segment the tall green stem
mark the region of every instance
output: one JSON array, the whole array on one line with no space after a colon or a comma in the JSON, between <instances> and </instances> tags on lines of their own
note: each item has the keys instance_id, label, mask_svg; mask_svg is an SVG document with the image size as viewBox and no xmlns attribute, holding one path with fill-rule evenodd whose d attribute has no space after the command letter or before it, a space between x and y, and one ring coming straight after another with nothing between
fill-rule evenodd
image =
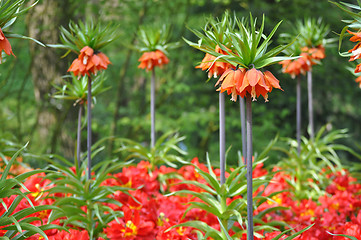
<instances>
[{"instance_id":1,"label":"tall green stem","mask_svg":"<svg viewBox=\"0 0 361 240\"><path fill-rule=\"evenodd\" d=\"M155 72L154 67L152 71L151 84L151 101L150 105L151 119L151 148L154 148L155 144L155 140L156 136L155 131Z\"/></svg>"},{"instance_id":2,"label":"tall green stem","mask_svg":"<svg viewBox=\"0 0 361 240\"><path fill-rule=\"evenodd\" d=\"M252 139L252 102L251 95L247 92L246 99L246 109L247 113L246 117L247 137L247 162L246 160L247 168L247 213L248 223L247 236L247 240L253 240L254 238L253 223L253 191L252 166L252 156L253 152Z\"/></svg>"},{"instance_id":3,"label":"tall green stem","mask_svg":"<svg viewBox=\"0 0 361 240\"><path fill-rule=\"evenodd\" d=\"M243 161L245 165L246 163L246 158L247 154L246 153L247 149L246 140L246 127L245 110L245 103L244 98L239 97L240 105L240 112L241 126L242 144L242 151Z\"/></svg>"},{"instance_id":4,"label":"tall green stem","mask_svg":"<svg viewBox=\"0 0 361 240\"><path fill-rule=\"evenodd\" d=\"M79 104L78 117L77 134L77 151L76 160L78 168L80 168L81 164L80 154L81 152L81 123L82 113L83 105L81 104Z\"/></svg>"},{"instance_id":5,"label":"tall green stem","mask_svg":"<svg viewBox=\"0 0 361 240\"><path fill-rule=\"evenodd\" d=\"M307 72L308 90L308 101L309 119L310 137L311 140L315 139L314 138L314 128L313 111L313 103L312 86L312 72L311 70Z\"/></svg>"},{"instance_id":6,"label":"tall green stem","mask_svg":"<svg viewBox=\"0 0 361 240\"><path fill-rule=\"evenodd\" d=\"M92 135L91 128L91 102L92 98L91 93L91 81L92 81L90 76L88 76L88 86L87 105L87 109L88 107L87 116L87 144L88 162L88 180L92 179L91 178L91 139Z\"/></svg>"},{"instance_id":7,"label":"tall green stem","mask_svg":"<svg viewBox=\"0 0 361 240\"><path fill-rule=\"evenodd\" d=\"M296 94L297 94L296 99L297 97L296 108L296 118L297 136L297 149L298 155L300 155L301 149L301 76L299 75L297 79Z\"/></svg>"},{"instance_id":8,"label":"tall green stem","mask_svg":"<svg viewBox=\"0 0 361 240\"><path fill-rule=\"evenodd\" d=\"M225 100L224 93L221 93L220 91L219 96L219 129L220 157L220 173L221 171L220 179L220 183L223 184L225 183L225 168L226 164L225 155Z\"/></svg>"},{"instance_id":9,"label":"tall green stem","mask_svg":"<svg viewBox=\"0 0 361 240\"><path fill-rule=\"evenodd\" d=\"M89 240L93 240L94 238L94 228L93 223L94 225L93 220L93 205L91 201L90 201L87 206L87 214L89 225L88 223L88 228Z\"/></svg>"}]
</instances>

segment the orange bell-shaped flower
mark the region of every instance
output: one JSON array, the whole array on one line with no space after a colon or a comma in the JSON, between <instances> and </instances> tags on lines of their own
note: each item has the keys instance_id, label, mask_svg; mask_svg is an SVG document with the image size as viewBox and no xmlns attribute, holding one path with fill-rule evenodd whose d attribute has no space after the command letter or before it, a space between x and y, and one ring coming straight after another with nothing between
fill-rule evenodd
<instances>
[{"instance_id":1,"label":"orange bell-shaped flower","mask_svg":"<svg viewBox=\"0 0 361 240\"><path fill-rule=\"evenodd\" d=\"M162 51L158 50L150 52L144 52L140 58L137 60L141 63L138 66L138 68L146 69L148 71L152 70L155 66L159 66L160 67L164 65L169 63L169 59L167 57Z\"/></svg>"},{"instance_id":2,"label":"orange bell-shaped flower","mask_svg":"<svg viewBox=\"0 0 361 240\"><path fill-rule=\"evenodd\" d=\"M282 71L291 75L292 78L294 78L300 74L305 74L306 72L311 70L312 65L314 65L314 63L312 60L311 56L307 53L304 52L300 54L300 58L294 59L296 60L286 60L279 62L282 66Z\"/></svg>"},{"instance_id":3,"label":"orange bell-shaped flower","mask_svg":"<svg viewBox=\"0 0 361 240\"><path fill-rule=\"evenodd\" d=\"M301 51L310 55L311 61L312 59L319 60L324 59L326 55L325 54L325 47L324 49L323 45L318 45L320 46L310 48L308 47L303 47L301 50Z\"/></svg>"},{"instance_id":4,"label":"orange bell-shaped flower","mask_svg":"<svg viewBox=\"0 0 361 240\"><path fill-rule=\"evenodd\" d=\"M244 69L229 69L226 71L224 73L217 82L216 85L221 84L221 86L216 90L222 92L227 91L227 94L232 94L232 101L237 101L237 95L241 96L242 98L245 97L246 93L250 94L253 100L254 100L261 95L264 97L265 101L268 101L268 93L272 91L273 88L277 88L282 90L279 84L279 80L277 80L271 72L267 71L263 73L259 70L253 68L248 70Z\"/></svg>"},{"instance_id":5,"label":"orange bell-shaped flower","mask_svg":"<svg viewBox=\"0 0 361 240\"><path fill-rule=\"evenodd\" d=\"M201 68L204 72L204 70L208 70L208 78L211 78L213 75L215 78L222 75L225 71L231 67L231 65L227 63L223 62L215 61L216 59L216 57L206 53L206 54L202 61L196 68ZM225 55L227 55L227 52L222 50L218 45L215 47L215 51L218 53Z\"/></svg>"},{"instance_id":6,"label":"orange bell-shaped flower","mask_svg":"<svg viewBox=\"0 0 361 240\"><path fill-rule=\"evenodd\" d=\"M93 49L88 46L85 46L80 52L78 58L74 60L68 70L68 72L73 72L76 76L80 75L84 76L86 73L89 77L90 73L95 74L99 71L103 69L107 69L107 66L111 63L108 58L104 53L100 52L96 54L95 54Z\"/></svg>"}]
</instances>

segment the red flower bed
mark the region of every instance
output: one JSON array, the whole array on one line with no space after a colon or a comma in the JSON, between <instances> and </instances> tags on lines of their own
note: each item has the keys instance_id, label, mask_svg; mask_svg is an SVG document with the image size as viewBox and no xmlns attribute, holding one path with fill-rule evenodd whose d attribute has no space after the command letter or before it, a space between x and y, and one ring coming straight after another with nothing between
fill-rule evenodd
<instances>
[{"instance_id":1,"label":"red flower bed","mask_svg":"<svg viewBox=\"0 0 361 240\"><path fill-rule=\"evenodd\" d=\"M184 189L201 192L202 190L192 185L182 184L183 180L193 180L203 183L207 182L196 172L194 167L190 165L175 169L163 166L150 171L150 164L146 162L141 162L135 166L126 167L120 173L114 174L114 179L109 179L102 184L112 186L116 185L130 187L135 190L130 191L131 196L121 192L114 193L112 197L122 203L123 207L111 206L114 210L120 210L124 212L124 218L112 221L104 231L107 238L112 240L123 239L136 240L197 239L195 229L188 227L178 227L168 230L171 226L191 220L200 220L215 229L220 229L217 217L202 210L192 209L185 213L190 201L201 201L189 195L176 196L163 194L162 190L168 193ZM268 208L278 206L285 206L286 210L273 211L265 215L263 220L266 222L272 220L284 221L298 231L310 225L315 225L295 239L301 240L326 240L335 239L339 240L348 238L328 234L347 234L361 240L361 185L356 183L356 179L351 177L347 171L327 175L333 181L325 190L325 194L316 201L309 199L296 200L292 190L282 192L272 197L272 199L262 204L255 210L255 214ZM25 187L33 193L28 195L34 205L52 204L51 199L44 199L42 191L49 187L49 182L42 179L42 173L26 179ZM257 192L263 191L262 195L267 196L272 193L289 189L290 187L286 180L292 178L281 171L277 171L269 184L258 189ZM82 229L73 229L68 233L64 231L52 230L45 231L51 240L64 239L89 240L89 235ZM260 177L270 173L260 164L254 169L254 177ZM277 236L280 232L258 232L267 240ZM30 206L27 200L23 199L17 208L17 211ZM40 212L36 216L46 222L49 212ZM206 171L207 167L195 158L191 162ZM4 199L4 203L9 206L13 199ZM178 173L182 178L169 177L165 178L166 175L173 176ZM28 239L41 239L36 235ZM0 214L6 210L1 206ZM215 173L219 175L219 170L215 168ZM247 240L244 233L241 239ZM54 224L60 224L59 219ZM166 179L160 183L159 179ZM41 224L39 220L36 224Z\"/></svg>"}]
</instances>

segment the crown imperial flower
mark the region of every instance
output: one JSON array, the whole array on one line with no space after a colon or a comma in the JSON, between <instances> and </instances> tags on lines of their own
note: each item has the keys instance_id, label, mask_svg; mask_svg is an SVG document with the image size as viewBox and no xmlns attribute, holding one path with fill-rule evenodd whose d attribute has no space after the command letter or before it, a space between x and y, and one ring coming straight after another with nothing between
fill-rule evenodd
<instances>
[{"instance_id":1,"label":"crown imperial flower","mask_svg":"<svg viewBox=\"0 0 361 240\"><path fill-rule=\"evenodd\" d=\"M294 78L299 75L301 74L305 75L306 73L307 72L311 70L311 66L315 64L314 63L310 55L306 53L301 53L299 58L298 58L294 60L285 60L280 62L280 63L282 66L282 72L290 74L292 78Z\"/></svg>"},{"instance_id":2,"label":"crown imperial flower","mask_svg":"<svg viewBox=\"0 0 361 240\"><path fill-rule=\"evenodd\" d=\"M100 52L96 54L95 54L93 49L87 46L85 46L80 52L78 58L74 60L68 70L68 72L73 72L75 76L83 75L81 76L88 75L89 77L90 73L94 75L98 72L98 71L107 69L107 66L111 63L108 58L105 54Z\"/></svg>"},{"instance_id":3,"label":"crown imperial flower","mask_svg":"<svg viewBox=\"0 0 361 240\"><path fill-rule=\"evenodd\" d=\"M138 68L145 69L148 71L152 70L155 66L157 66L161 67L164 65L169 63L169 60L165 54L161 51L159 50L155 50L157 51L145 52L144 52L140 58L138 60L140 63L138 67Z\"/></svg>"},{"instance_id":4,"label":"crown imperial flower","mask_svg":"<svg viewBox=\"0 0 361 240\"><path fill-rule=\"evenodd\" d=\"M270 41L281 22L277 24L268 37L263 33L264 27L264 17L263 19L260 28L256 30L256 24L251 14L249 23L240 20L235 17L231 20L226 13L222 21L216 21L212 20L207 24L203 34L197 31L192 31L201 39L196 43L186 40L189 45L206 53L206 55L202 62L197 68L209 69L209 78L212 74L221 75L215 86L219 86L217 91L223 92L227 91L227 94L232 95L231 100L236 101L238 95L243 98L248 94L252 97L254 102L261 94L267 102L268 100L268 94L274 88L281 89L279 82L270 71L264 72L260 70L265 67L279 62L285 60L293 59L294 58L278 56L277 55L290 46L293 42L279 46L267 51ZM238 66L235 70L233 66ZM199 44L204 42L204 45Z\"/></svg>"},{"instance_id":5,"label":"crown imperial flower","mask_svg":"<svg viewBox=\"0 0 361 240\"><path fill-rule=\"evenodd\" d=\"M273 88L282 89L279 84L279 80L269 71L263 72L254 68L248 70L246 69L229 69L226 71L224 73L217 82L216 85L221 84L221 86L216 90L223 92L227 91L227 94L232 95L231 100L236 102L237 98L237 94L243 98L247 94L245 93L249 93L254 101L261 95L262 95L267 103L268 99L268 93L272 91Z\"/></svg>"},{"instance_id":6,"label":"crown imperial flower","mask_svg":"<svg viewBox=\"0 0 361 240\"><path fill-rule=\"evenodd\" d=\"M167 56L167 50L177 47L179 43L169 43L170 33L170 28L166 27L166 25L161 26L142 26L138 33L138 37L140 44L136 47L142 54L138 60L140 63L137 68L145 69L149 71L153 70L155 66L161 67L169 63L169 60Z\"/></svg>"}]
</instances>

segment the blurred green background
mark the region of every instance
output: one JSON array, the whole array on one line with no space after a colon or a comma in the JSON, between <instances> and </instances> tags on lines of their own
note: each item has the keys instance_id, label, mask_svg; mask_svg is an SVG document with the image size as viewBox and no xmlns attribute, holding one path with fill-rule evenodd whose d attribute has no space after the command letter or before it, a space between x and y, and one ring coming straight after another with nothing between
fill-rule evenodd
<instances>
[{"instance_id":1,"label":"blurred green background","mask_svg":"<svg viewBox=\"0 0 361 240\"><path fill-rule=\"evenodd\" d=\"M204 26L206 17L221 17L225 10L235 12L238 17L248 17L250 12L259 19L265 13L265 34L269 33L277 22L284 20L274 38L276 42L280 33L289 31L294 22L305 17L322 18L331 27L329 37L336 37L345 24L340 21L347 18L337 7L325 0L137 0L41 0L26 16L19 18L12 30L35 38L47 44L59 43L59 25L67 26L70 21L93 19L95 22L119 24L120 38L103 50L112 62L106 73L106 85L112 88L98 97L93 114L93 142L108 136L125 137L147 144L150 140L149 89L150 74L137 67L140 53L128 47L137 43L135 35L139 26L149 24L171 24L173 31L171 41L179 41L182 46L169 52L170 63L162 69L156 69L156 128L158 136L170 130L177 130L186 137L181 147L189 152L188 158L198 157L204 160L208 151L213 162L218 159L218 94L214 86L214 79L207 83L207 73L195 68L203 58L204 54L186 45L181 37L194 41L198 41L188 28L200 30ZM10 55L0 67L0 137L20 143L30 141L29 150L35 153L57 153L71 159L75 149L77 109L72 102L57 100L51 97L55 92L53 84L61 84L61 76L67 74L66 70L76 56L71 54L65 58L60 57L66 52L49 48L45 48L24 40L10 39L16 59ZM326 48L326 56L321 65L313 67L314 87L314 114L316 131L325 124L334 129L348 128L351 136L342 143L356 149L361 137L361 109L358 105L361 101L361 90L354 81L355 77L346 68L351 65L346 58L339 57L337 44ZM296 81L281 72L281 65L276 65L269 68L279 80L284 92L275 89L269 96L270 101L266 104L261 97L253 106L254 136L254 151L259 152L278 134L282 137L295 137ZM226 101L226 129L227 147L232 146L228 155L228 162L237 163L237 151L241 149L241 140L239 106L239 102ZM307 136L307 91L306 78L303 76L302 91L302 106L303 110L302 123L303 135ZM111 144L107 144L107 149L100 158L109 158L113 156ZM352 44L345 40L342 51L352 48ZM83 131L83 143L82 150L86 149L86 131ZM277 153L271 153L271 161L277 161ZM352 3L357 1L343 1Z\"/></svg>"}]
</instances>

